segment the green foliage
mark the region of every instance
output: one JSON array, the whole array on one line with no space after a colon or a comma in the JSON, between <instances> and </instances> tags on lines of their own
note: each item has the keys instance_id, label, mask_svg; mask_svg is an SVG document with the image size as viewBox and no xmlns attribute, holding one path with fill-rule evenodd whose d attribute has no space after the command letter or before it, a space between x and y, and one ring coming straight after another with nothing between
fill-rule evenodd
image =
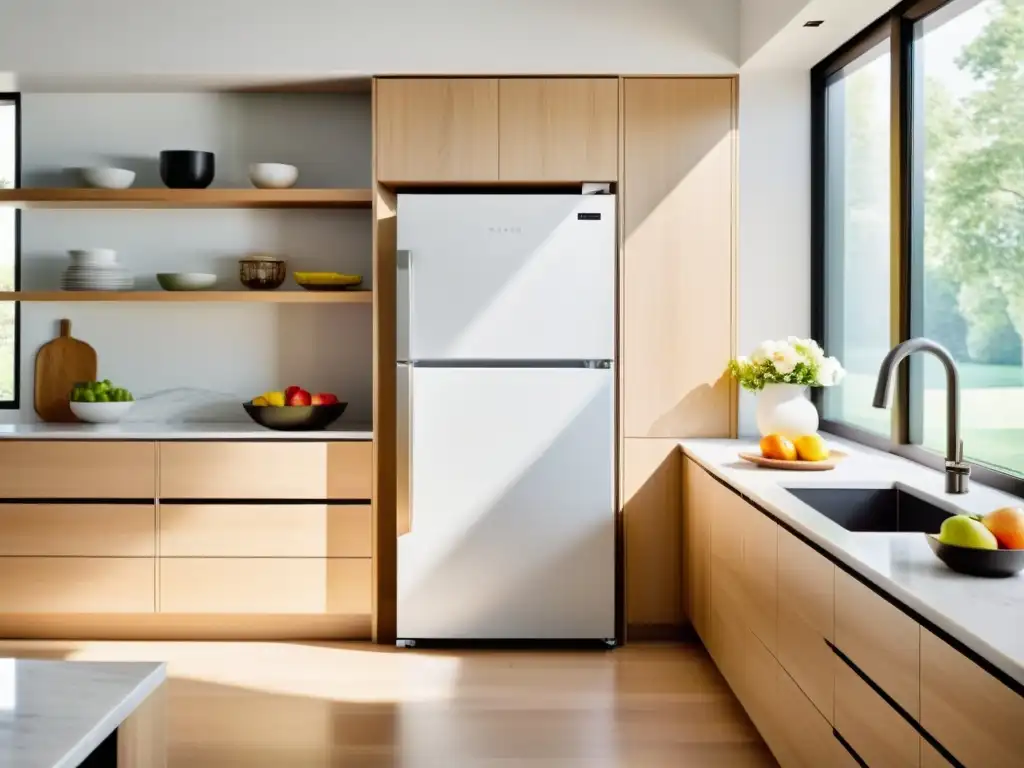
<instances>
[{"instance_id":1,"label":"green foliage","mask_svg":"<svg viewBox=\"0 0 1024 768\"><path fill-rule=\"evenodd\" d=\"M929 80L926 85L927 125L927 223L926 256L932 264L941 265L954 280L968 286L981 280L1002 295L1001 300L978 303L968 298L960 303L970 327L971 349L987 359L1013 345L1013 331L1005 327L1007 317L1016 330L1018 348L1024 329L1024 66L1024 0L991 0L992 15L979 35L966 45L956 65L975 81L976 87L957 102L939 83Z\"/></svg>"}]
</instances>

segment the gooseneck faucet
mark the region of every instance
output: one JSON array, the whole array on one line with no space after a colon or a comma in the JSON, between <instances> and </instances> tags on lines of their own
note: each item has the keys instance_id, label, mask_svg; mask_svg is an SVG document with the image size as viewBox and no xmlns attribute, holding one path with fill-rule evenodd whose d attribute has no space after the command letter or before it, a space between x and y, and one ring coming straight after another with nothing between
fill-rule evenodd
<instances>
[{"instance_id":1,"label":"gooseneck faucet","mask_svg":"<svg viewBox=\"0 0 1024 768\"><path fill-rule=\"evenodd\" d=\"M964 494L968 492L970 466L963 461L963 442L960 435L959 406L960 389L958 368L952 356L945 347L927 338L913 338L896 346L886 355L880 367L873 404L874 408L888 408L892 383L896 369L903 360L915 352L929 352L935 355L945 366L947 385L947 445L945 465L945 491L950 494Z\"/></svg>"}]
</instances>

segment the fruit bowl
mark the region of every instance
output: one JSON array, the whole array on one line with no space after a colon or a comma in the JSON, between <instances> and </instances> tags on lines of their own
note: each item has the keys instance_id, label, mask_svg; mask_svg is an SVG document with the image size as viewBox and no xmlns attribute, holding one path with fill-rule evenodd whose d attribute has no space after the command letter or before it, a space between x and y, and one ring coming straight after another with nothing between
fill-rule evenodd
<instances>
[{"instance_id":1,"label":"fruit bowl","mask_svg":"<svg viewBox=\"0 0 1024 768\"><path fill-rule=\"evenodd\" d=\"M325 429L338 419L344 412L347 406L347 402L334 403L329 405L291 406L256 406L251 401L243 404L244 409L257 424L270 429L284 431L312 431Z\"/></svg>"},{"instance_id":2,"label":"fruit bowl","mask_svg":"<svg viewBox=\"0 0 1024 768\"><path fill-rule=\"evenodd\" d=\"M926 534L929 545L938 558L952 570L969 575L991 578L1004 578L1013 576L1024 569L1024 549L982 549L958 546L941 542L935 534Z\"/></svg>"},{"instance_id":3,"label":"fruit bowl","mask_svg":"<svg viewBox=\"0 0 1024 768\"><path fill-rule=\"evenodd\" d=\"M80 420L84 422L100 424L106 424L119 422L124 417L135 403L131 401L125 402L81 402L71 401L69 404L71 412Z\"/></svg>"}]
</instances>

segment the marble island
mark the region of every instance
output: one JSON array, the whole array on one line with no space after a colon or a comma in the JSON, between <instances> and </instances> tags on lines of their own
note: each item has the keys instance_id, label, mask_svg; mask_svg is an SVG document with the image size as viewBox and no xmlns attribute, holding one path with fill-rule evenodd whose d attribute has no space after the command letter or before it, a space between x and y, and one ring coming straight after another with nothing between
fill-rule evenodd
<instances>
[{"instance_id":1,"label":"marble island","mask_svg":"<svg viewBox=\"0 0 1024 768\"><path fill-rule=\"evenodd\" d=\"M167 665L159 662L73 662L38 660L0 659L0 764L6 768L73 768L92 756L104 764L124 766L163 765L165 751L162 700Z\"/></svg>"},{"instance_id":2,"label":"marble island","mask_svg":"<svg viewBox=\"0 0 1024 768\"><path fill-rule=\"evenodd\" d=\"M952 572L935 557L922 533L869 533L848 531L790 493L786 488L900 488L952 513L984 514L1002 506L1024 506L1023 500L974 482L968 495L945 495L942 474L898 457L829 436L829 443L850 455L833 471L817 473L786 472L759 468L738 458L738 452L759 450L753 441L692 439L680 442L685 455L793 532L811 542L838 563L854 571L914 613L960 643L1017 684L1024 687L1024 575L1006 579L983 579Z\"/></svg>"}]
</instances>

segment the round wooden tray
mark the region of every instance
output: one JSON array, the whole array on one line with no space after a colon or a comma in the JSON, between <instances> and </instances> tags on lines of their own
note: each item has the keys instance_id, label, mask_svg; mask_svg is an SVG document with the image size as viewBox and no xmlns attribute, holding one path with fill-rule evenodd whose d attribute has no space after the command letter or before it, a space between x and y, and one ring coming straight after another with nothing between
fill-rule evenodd
<instances>
[{"instance_id":1,"label":"round wooden tray","mask_svg":"<svg viewBox=\"0 0 1024 768\"><path fill-rule=\"evenodd\" d=\"M756 453L739 453L740 458L759 466L767 468L791 471L825 471L834 469L842 459L848 455L838 450L832 450L829 459L821 461L795 461L772 459L766 458Z\"/></svg>"}]
</instances>

